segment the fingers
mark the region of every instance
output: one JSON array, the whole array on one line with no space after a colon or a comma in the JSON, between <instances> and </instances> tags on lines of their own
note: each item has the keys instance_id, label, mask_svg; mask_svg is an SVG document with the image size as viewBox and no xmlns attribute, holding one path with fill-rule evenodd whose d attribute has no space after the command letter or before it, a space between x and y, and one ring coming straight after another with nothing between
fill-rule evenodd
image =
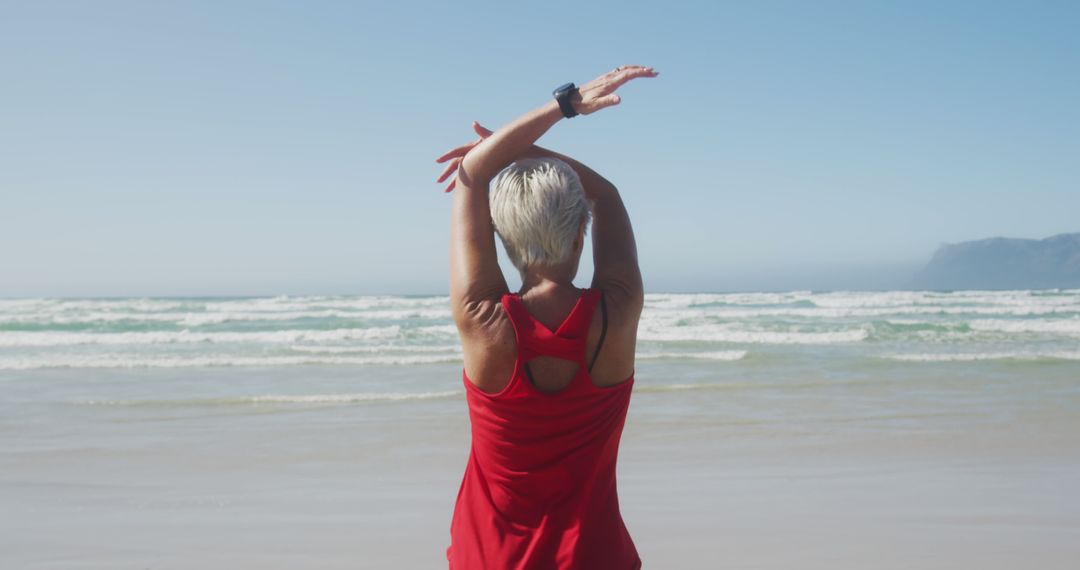
<instances>
[{"instance_id":1,"label":"fingers","mask_svg":"<svg viewBox=\"0 0 1080 570\"><path fill-rule=\"evenodd\" d=\"M449 159L456 157L463 156L473 147L477 145L480 141L473 141L450 150L445 153L436 159L436 163L442 163Z\"/></svg>"},{"instance_id":2,"label":"fingers","mask_svg":"<svg viewBox=\"0 0 1080 570\"><path fill-rule=\"evenodd\" d=\"M612 78L612 87L616 88L635 78L644 77L656 77L658 74L654 69L641 66L625 66Z\"/></svg>"},{"instance_id":3,"label":"fingers","mask_svg":"<svg viewBox=\"0 0 1080 570\"><path fill-rule=\"evenodd\" d=\"M617 67L610 73L614 74L618 74L627 71L638 69L644 69L644 66L636 65L625 65Z\"/></svg>"},{"instance_id":4,"label":"fingers","mask_svg":"<svg viewBox=\"0 0 1080 570\"><path fill-rule=\"evenodd\" d=\"M472 126L474 131L481 137L480 139L457 147L448 151L436 159L436 163L441 163L452 158L463 156L470 150L479 144L485 138L494 133L492 131L480 125L478 122L474 121Z\"/></svg>"},{"instance_id":5,"label":"fingers","mask_svg":"<svg viewBox=\"0 0 1080 570\"><path fill-rule=\"evenodd\" d=\"M616 94L612 94L602 97L597 100L599 106L604 107L612 106L617 105L621 102L621 97Z\"/></svg>"},{"instance_id":6,"label":"fingers","mask_svg":"<svg viewBox=\"0 0 1080 570\"><path fill-rule=\"evenodd\" d=\"M458 170L465 155L471 150L482 142L486 138L494 133L475 121L471 124L475 133L481 137L478 140L453 148L437 158L435 162L440 163L450 161L437 179L437 183L441 183L446 180ZM456 186L456 175L445 188L443 192L450 193Z\"/></svg>"},{"instance_id":7,"label":"fingers","mask_svg":"<svg viewBox=\"0 0 1080 570\"><path fill-rule=\"evenodd\" d=\"M437 183L441 183L445 181L458 170L465 155L494 132L480 125L478 122L474 121L472 125L474 131L481 139L453 148L436 159L437 164L450 161L437 179ZM450 193L456 186L456 175L445 188L443 192Z\"/></svg>"},{"instance_id":8,"label":"fingers","mask_svg":"<svg viewBox=\"0 0 1080 570\"><path fill-rule=\"evenodd\" d=\"M478 122L474 121L473 124L473 129L477 134L483 138L486 138L494 133L486 128L480 125Z\"/></svg>"},{"instance_id":9,"label":"fingers","mask_svg":"<svg viewBox=\"0 0 1080 570\"><path fill-rule=\"evenodd\" d=\"M643 77L655 77L659 74L654 68L634 65L632 66L621 66L582 86L580 90L587 99L589 94L596 98L608 95L632 79Z\"/></svg>"},{"instance_id":10,"label":"fingers","mask_svg":"<svg viewBox=\"0 0 1080 570\"><path fill-rule=\"evenodd\" d=\"M445 181L454 171L458 169L462 160L462 157L457 157L452 160L437 179L436 183L441 183Z\"/></svg>"}]
</instances>

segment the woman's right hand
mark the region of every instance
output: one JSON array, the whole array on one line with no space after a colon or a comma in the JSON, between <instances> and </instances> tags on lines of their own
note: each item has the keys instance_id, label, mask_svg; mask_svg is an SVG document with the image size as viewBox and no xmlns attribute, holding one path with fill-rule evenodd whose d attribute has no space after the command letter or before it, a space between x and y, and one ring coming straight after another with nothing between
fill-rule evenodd
<instances>
[{"instance_id":1,"label":"woman's right hand","mask_svg":"<svg viewBox=\"0 0 1080 570\"><path fill-rule=\"evenodd\" d=\"M436 182L441 183L457 171L466 154L485 139L493 134L490 130L480 125L478 122L474 121L472 125L474 132L481 137L476 140L457 147L448 151L436 159L436 163L450 162L439 177ZM447 186L444 191L448 193L452 191L456 185L456 176Z\"/></svg>"},{"instance_id":2,"label":"woman's right hand","mask_svg":"<svg viewBox=\"0 0 1080 570\"><path fill-rule=\"evenodd\" d=\"M607 107L619 104L621 98L615 92L619 87L633 79L641 77L655 77L659 74L652 67L636 66L621 66L581 86L571 102L577 112L586 115ZM481 138L452 149L436 159L437 163L450 162L436 181L440 184L457 172L465 156L485 139L494 133L475 122L472 128ZM444 192L450 192L455 188L457 180L456 176L446 187Z\"/></svg>"},{"instance_id":3,"label":"woman's right hand","mask_svg":"<svg viewBox=\"0 0 1080 570\"><path fill-rule=\"evenodd\" d=\"M577 95L570 99L575 111L583 115L587 115L607 107L617 105L622 99L614 92L630 80L641 77L655 77L659 74L652 67L636 66L621 66L579 87Z\"/></svg>"}]
</instances>

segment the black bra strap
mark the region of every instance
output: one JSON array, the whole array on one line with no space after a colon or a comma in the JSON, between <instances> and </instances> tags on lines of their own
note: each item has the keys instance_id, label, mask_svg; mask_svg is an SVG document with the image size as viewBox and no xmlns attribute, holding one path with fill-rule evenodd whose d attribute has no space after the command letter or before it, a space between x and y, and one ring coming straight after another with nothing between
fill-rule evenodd
<instances>
[{"instance_id":1,"label":"black bra strap","mask_svg":"<svg viewBox=\"0 0 1080 570\"><path fill-rule=\"evenodd\" d=\"M607 316L606 305L604 299L603 292L601 292L600 301L600 307L602 315L602 331L591 362L588 368L589 373L590 373L596 361L606 336L607 328Z\"/></svg>"}]
</instances>

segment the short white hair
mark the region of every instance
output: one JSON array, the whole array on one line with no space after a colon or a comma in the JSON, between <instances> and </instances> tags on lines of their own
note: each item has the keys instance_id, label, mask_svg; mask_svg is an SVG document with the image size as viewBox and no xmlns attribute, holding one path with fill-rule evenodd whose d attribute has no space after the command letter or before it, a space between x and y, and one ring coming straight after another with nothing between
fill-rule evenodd
<instances>
[{"instance_id":1,"label":"short white hair","mask_svg":"<svg viewBox=\"0 0 1080 570\"><path fill-rule=\"evenodd\" d=\"M521 272L532 266L549 266L565 261L570 257L580 224L590 219L590 207L578 174L566 163L555 158L520 159L502 171L494 180L489 196L491 214L494 226L503 243L511 262Z\"/></svg>"}]
</instances>

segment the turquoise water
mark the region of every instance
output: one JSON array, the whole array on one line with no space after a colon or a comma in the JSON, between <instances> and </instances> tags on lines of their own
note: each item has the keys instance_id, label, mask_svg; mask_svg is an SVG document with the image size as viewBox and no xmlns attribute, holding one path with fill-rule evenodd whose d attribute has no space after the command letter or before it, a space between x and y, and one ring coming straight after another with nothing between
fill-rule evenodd
<instances>
[{"instance_id":1,"label":"turquoise water","mask_svg":"<svg viewBox=\"0 0 1080 570\"><path fill-rule=\"evenodd\" d=\"M0 371L47 369L134 368L278 367L311 365L394 366L460 362L460 352L446 297L361 297L183 298L156 299L0 300ZM839 363L887 361L922 362L998 361L1035 366L1050 361L1080 361L1080 290L1035 291L762 293L648 295L639 334L639 360L693 361L735 366L794 359L824 359Z\"/></svg>"},{"instance_id":2,"label":"turquoise water","mask_svg":"<svg viewBox=\"0 0 1080 570\"><path fill-rule=\"evenodd\" d=\"M779 418L883 419L884 423L902 429L907 418L955 419L973 411L981 417L1001 417L1030 402L1033 411L1071 401L1080 383L1080 290L1051 291L879 292L812 292L648 295L640 328L635 393L655 404L642 410L643 417L762 422L780 429ZM363 297L313 297L0 300L0 382L6 381L8 403L23 402L6 414L12 420L38 409L42 418L85 412L109 418L162 409L225 413L333 406L366 406L372 414L457 410L463 398L460 352L446 297L367 296Z\"/></svg>"}]
</instances>

